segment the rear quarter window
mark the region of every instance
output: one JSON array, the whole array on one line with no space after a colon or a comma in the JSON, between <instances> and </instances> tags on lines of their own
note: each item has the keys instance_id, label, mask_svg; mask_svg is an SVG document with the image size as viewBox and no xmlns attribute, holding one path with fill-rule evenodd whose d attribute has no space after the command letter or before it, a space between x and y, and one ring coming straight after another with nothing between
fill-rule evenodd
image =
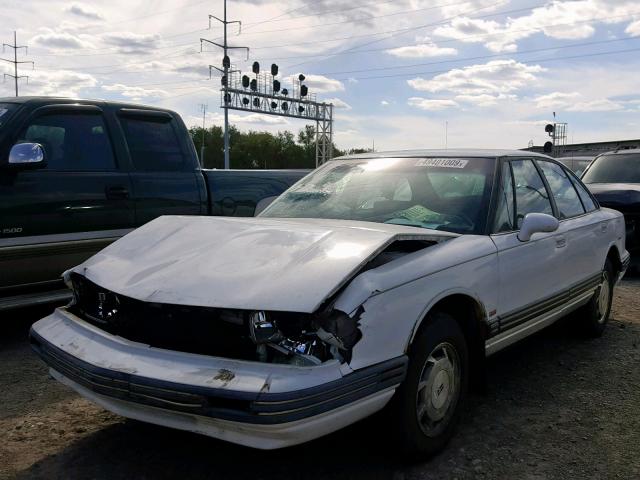
<instances>
[{"instance_id":1,"label":"rear quarter window","mask_svg":"<svg viewBox=\"0 0 640 480\"><path fill-rule=\"evenodd\" d=\"M17 109L18 105L10 103L0 103L0 128L7 123L13 112Z\"/></svg>"},{"instance_id":2,"label":"rear quarter window","mask_svg":"<svg viewBox=\"0 0 640 480\"><path fill-rule=\"evenodd\" d=\"M134 169L142 171L184 171L186 166L185 157L179 139L173 126L173 122L153 119L129 117L121 117L120 121L124 132Z\"/></svg>"}]
</instances>

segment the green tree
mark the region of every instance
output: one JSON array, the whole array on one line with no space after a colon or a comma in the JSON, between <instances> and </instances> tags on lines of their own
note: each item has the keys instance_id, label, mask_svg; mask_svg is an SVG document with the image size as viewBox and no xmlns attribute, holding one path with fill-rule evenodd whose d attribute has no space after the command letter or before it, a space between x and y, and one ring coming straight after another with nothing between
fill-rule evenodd
<instances>
[{"instance_id":1,"label":"green tree","mask_svg":"<svg viewBox=\"0 0 640 480\"><path fill-rule=\"evenodd\" d=\"M234 126L230 126L230 167L236 169L310 169L315 168L315 126L307 125L299 131L297 137L291 131L281 131L274 135L269 132L261 132L257 131L241 132ZM214 125L204 131L204 168L224 168L224 149L223 128ZM200 158L201 150L203 129L199 127L193 127L189 131ZM334 157L344 154L334 146Z\"/></svg>"}]
</instances>

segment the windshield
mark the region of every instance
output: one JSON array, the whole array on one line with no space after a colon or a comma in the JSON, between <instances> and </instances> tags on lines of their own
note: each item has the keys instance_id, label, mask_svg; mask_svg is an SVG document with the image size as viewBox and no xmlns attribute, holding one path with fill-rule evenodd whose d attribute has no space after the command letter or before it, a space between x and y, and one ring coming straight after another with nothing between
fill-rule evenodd
<instances>
[{"instance_id":1,"label":"windshield","mask_svg":"<svg viewBox=\"0 0 640 480\"><path fill-rule=\"evenodd\" d=\"M12 112L16 109L18 105L17 104L7 103L0 103L0 127L2 127L6 122L9 118Z\"/></svg>"},{"instance_id":2,"label":"windshield","mask_svg":"<svg viewBox=\"0 0 640 480\"><path fill-rule=\"evenodd\" d=\"M269 217L342 219L396 224L449 231L459 233L482 233L486 223L495 159L483 158L380 158L359 160L331 161L301 180L272 203L260 216Z\"/></svg>"},{"instance_id":3,"label":"windshield","mask_svg":"<svg viewBox=\"0 0 640 480\"><path fill-rule=\"evenodd\" d=\"M581 180L585 183L640 183L640 153L628 154L602 155L596 159L585 172Z\"/></svg>"}]
</instances>

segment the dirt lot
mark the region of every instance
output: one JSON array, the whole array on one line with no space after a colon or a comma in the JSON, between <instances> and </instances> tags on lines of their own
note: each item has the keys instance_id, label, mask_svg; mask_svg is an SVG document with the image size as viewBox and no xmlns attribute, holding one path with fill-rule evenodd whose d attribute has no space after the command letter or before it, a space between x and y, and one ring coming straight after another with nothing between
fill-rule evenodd
<instances>
[{"instance_id":1,"label":"dirt lot","mask_svg":"<svg viewBox=\"0 0 640 480\"><path fill-rule=\"evenodd\" d=\"M322 478L387 478L391 479L480 478L519 479L640 478L640 278L626 280L616 291L613 319L602 339L587 340L576 337L568 324L557 325L490 359L487 393L471 395L458 434L444 453L429 461L407 466L388 454L385 433L375 417L323 439L305 445L274 452L262 452L242 448L197 435L125 420L90 404L48 377L46 368L29 349L26 339L29 324L47 311L39 310L23 311L1 320L0 334L0 478L89 478L104 479L133 478Z\"/></svg>"}]
</instances>

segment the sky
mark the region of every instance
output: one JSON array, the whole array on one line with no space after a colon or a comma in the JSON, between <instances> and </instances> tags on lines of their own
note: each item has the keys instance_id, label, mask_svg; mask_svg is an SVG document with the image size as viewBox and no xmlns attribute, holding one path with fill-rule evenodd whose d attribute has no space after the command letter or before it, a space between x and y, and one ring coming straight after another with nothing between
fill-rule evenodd
<instances>
[{"instance_id":1,"label":"sky","mask_svg":"<svg viewBox=\"0 0 640 480\"><path fill-rule=\"evenodd\" d=\"M229 45L250 47L248 61L245 50L232 50L233 67L249 73L255 60L265 67L277 62L283 87L301 72L318 100L334 104L334 141L340 149L375 146L376 151L417 148L522 148L549 140L543 128L550 121L568 122L568 142L602 141L640 138L640 8L639 0L474 0L464 1L442 0L260 0L228 1L228 20L240 20L243 26L229 25ZM21 64L19 74L30 78L20 80L20 95L49 95L122 100L174 109L189 126L202 124L201 104L207 104L206 125L222 124L219 75L209 79L209 65L221 66L222 52L207 43L201 53L200 38L221 42L222 28L214 19L209 29L209 15L223 16L223 0L118 0L102 1L0 0L0 42L11 43L16 29L19 43L29 47L18 51L19 60L35 62ZM242 130L297 131L305 126L305 120L230 111L231 122ZM15 95L12 77L0 84L0 98ZM0 61L0 73L13 73L13 65ZM13 51L5 47L1 58L12 59Z\"/></svg>"}]
</instances>

